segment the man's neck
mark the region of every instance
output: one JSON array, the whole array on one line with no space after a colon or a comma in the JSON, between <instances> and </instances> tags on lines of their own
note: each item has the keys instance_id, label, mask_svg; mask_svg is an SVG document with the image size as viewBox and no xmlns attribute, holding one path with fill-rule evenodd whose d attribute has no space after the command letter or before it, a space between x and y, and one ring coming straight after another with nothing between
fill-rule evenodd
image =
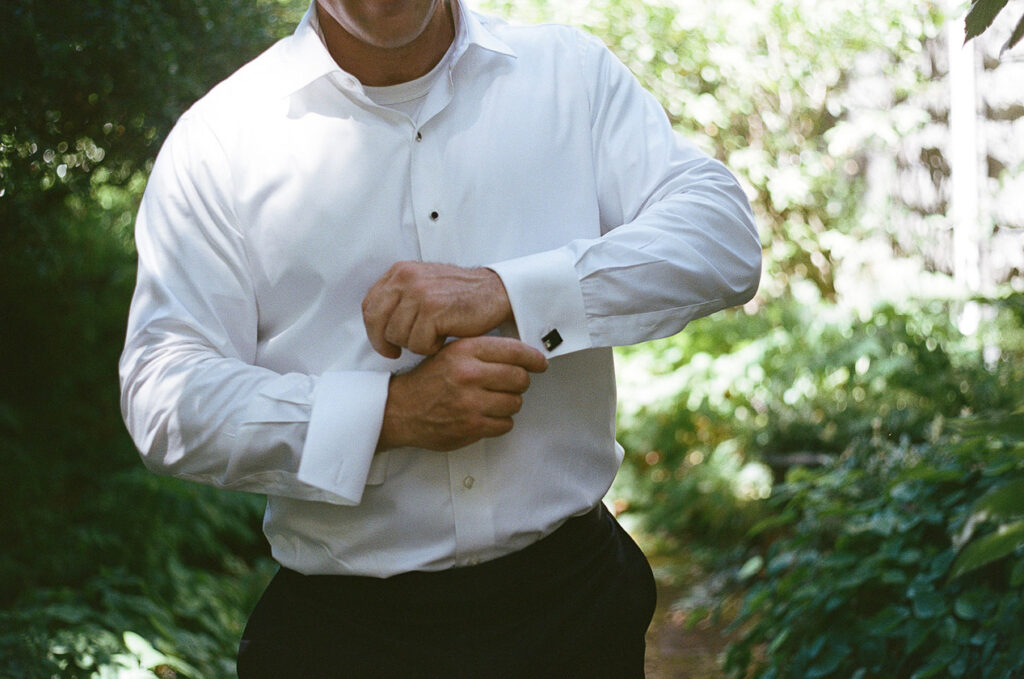
<instances>
[{"instance_id":1,"label":"man's neck","mask_svg":"<svg viewBox=\"0 0 1024 679\"><path fill-rule=\"evenodd\" d=\"M387 86L410 81L424 75L440 62L454 39L454 23L450 3L446 1L439 4L439 8L423 32L409 44L395 48L383 48L365 43L352 35L316 2L317 18L322 29L328 51L339 66L366 86Z\"/></svg>"}]
</instances>

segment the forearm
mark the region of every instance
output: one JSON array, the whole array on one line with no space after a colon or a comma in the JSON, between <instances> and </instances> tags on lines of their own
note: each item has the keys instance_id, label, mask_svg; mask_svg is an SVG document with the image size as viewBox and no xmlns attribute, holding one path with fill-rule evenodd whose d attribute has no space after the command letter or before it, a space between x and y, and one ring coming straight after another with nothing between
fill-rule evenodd
<instances>
[{"instance_id":1,"label":"forearm","mask_svg":"<svg viewBox=\"0 0 1024 679\"><path fill-rule=\"evenodd\" d=\"M521 339L544 350L549 357L596 346L621 346L666 336L679 331L691 320L750 300L757 288L760 274L761 252L750 209L739 185L721 165L709 159L696 162L687 174L676 179L678 187L666 186L666 192L629 222L612 229L600 238L573 241L563 248L489 265L500 275L509 296ZM543 338L556 329L562 343L551 349L545 347Z\"/></svg>"},{"instance_id":2,"label":"forearm","mask_svg":"<svg viewBox=\"0 0 1024 679\"><path fill-rule=\"evenodd\" d=\"M749 203L737 179L722 165L673 132L660 105L640 86L624 66L596 41L582 37L584 74L592 74L590 93L595 193L600 223L581 226L580 233L592 233L599 225L601 237L575 240L560 248L488 265L500 275L509 296L521 338L533 346L544 347L544 338L556 329L561 342L547 353L548 357L592 347L628 344L670 335L695 318L747 301L755 293L760 275L760 245Z\"/></svg>"},{"instance_id":3,"label":"forearm","mask_svg":"<svg viewBox=\"0 0 1024 679\"><path fill-rule=\"evenodd\" d=\"M386 395L388 374L360 373L333 373L318 377L293 373L283 375L205 350L164 344L161 349L139 345L130 336L122 361L122 409L127 426L147 467L155 472L225 488L343 504L358 504L368 475Z\"/></svg>"},{"instance_id":4,"label":"forearm","mask_svg":"<svg viewBox=\"0 0 1024 679\"><path fill-rule=\"evenodd\" d=\"M761 269L761 247L749 205L738 182L718 162L706 159L675 180L666 195L648 207L632 221L614 229L603 238L592 241L578 241L569 245L586 311L588 333L595 346L619 346L672 335L694 319L750 301L758 287Z\"/></svg>"}]
</instances>

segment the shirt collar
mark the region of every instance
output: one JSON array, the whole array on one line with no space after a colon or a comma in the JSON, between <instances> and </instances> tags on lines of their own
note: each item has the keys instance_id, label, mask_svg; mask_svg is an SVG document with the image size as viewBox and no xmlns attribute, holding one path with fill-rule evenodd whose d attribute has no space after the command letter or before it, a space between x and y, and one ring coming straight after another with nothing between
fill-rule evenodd
<instances>
[{"instance_id":1,"label":"shirt collar","mask_svg":"<svg viewBox=\"0 0 1024 679\"><path fill-rule=\"evenodd\" d=\"M340 73L347 77L351 86L358 86L358 81L338 66L325 47L316 28L316 0L313 0L292 36L285 41L284 50L283 96L291 95L318 79L332 73ZM511 57L516 56L513 50L504 42L494 35L475 13L469 10L461 0L452 0L453 5L460 18L456 23L456 34L454 40L452 67L472 45L490 52Z\"/></svg>"}]
</instances>

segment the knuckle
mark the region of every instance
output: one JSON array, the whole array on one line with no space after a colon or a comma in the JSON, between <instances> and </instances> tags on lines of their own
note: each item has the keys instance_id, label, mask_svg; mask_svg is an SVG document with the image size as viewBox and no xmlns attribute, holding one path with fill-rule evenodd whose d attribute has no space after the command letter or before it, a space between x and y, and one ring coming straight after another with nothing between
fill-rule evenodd
<instances>
[{"instance_id":1,"label":"knuckle","mask_svg":"<svg viewBox=\"0 0 1024 679\"><path fill-rule=\"evenodd\" d=\"M405 283L415 276L417 268L415 262L405 261L401 261L394 264L391 269L391 274L400 282Z\"/></svg>"},{"instance_id":2,"label":"knuckle","mask_svg":"<svg viewBox=\"0 0 1024 679\"><path fill-rule=\"evenodd\" d=\"M475 439L488 435L490 425L487 418L480 413L474 413L466 417L466 431Z\"/></svg>"},{"instance_id":3,"label":"knuckle","mask_svg":"<svg viewBox=\"0 0 1024 679\"><path fill-rule=\"evenodd\" d=\"M457 346L459 350L468 354L476 355L479 353L480 343L480 337L469 337L467 338L462 338L452 343L452 346Z\"/></svg>"},{"instance_id":4,"label":"knuckle","mask_svg":"<svg viewBox=\"0 0 1024 679\"><path fill-rule=\"evenodd\" d=\"M520 368L516 374L515 382L520 394L528 390L531 384L531 379L528 371L524 369Z\"/></svg>"},{"instance_id":5,"label":"knuckle","mask_svg":"<svg viewBox=\"0 0 1024 679\"><path fill-rule=\"evenodd\" d=\"M445 310L445 306L444 302L432 294L432 291L429 285L424 283L417 283L412 286L412 293L420 300L421 312L431 316L436 316Z\"/></svg>"},{"instance_id":6,"label":"knuckle","mask_svg":"<svg viewBox=\"0 0 1024 679\"><path fill-rule=\"evenodd\" d=\"M500 436L508 433L514 428L514 423L511 417L507 418L501 418L495 422L492 428L493 436Z\"/></svg>"},{"instance_id":7,"label":"knuckle","mask_svg":"<svg viewBox=\"0 0 1024 679\"><path fill-rule=\"evenodd\" d=\"M445 352L454 356L463 357L467 356L473 353L473 347L472 338L465 338L461 339L458 339L446 345L445 348Z\"/></svg>"},{"instance_id":8,"label":"knuckle","mask_svg":"<svg viewBox=\"0 0 1024 679\"><path fill-rule=\"evenodd\" d=\"M475 364L465 364L462 368L462 377L463 381L469 384L474 384L480 381L480 368Z\"/></svg>"},{"instance_id":9,"label":"knuckle","mask_svg":"<svg viewBox=\"0 0 1024 679\"><path fill-rule=\"evenodd\" d=\"M459 364L457 372L460 379L463 383L474 383L479 381L481 376L481 370L477 364L468 362L464 362Z\"/></svg>"}]
</instances>

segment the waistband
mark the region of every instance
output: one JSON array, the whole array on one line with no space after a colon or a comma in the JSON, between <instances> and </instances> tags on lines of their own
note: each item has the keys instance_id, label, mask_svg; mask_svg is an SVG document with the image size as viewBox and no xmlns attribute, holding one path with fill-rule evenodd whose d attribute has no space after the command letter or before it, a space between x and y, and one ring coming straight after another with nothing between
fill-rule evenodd
<instances>
[{"instance_id":1,"label":"waistband","mask_svg":"<svg viewBox=\"0 0 1024 679\"><path fill-rule=\"evenodd\" d=\"M413 600L424 606L452 606L453 602L474 600L478 606L481 599L505 596L529 583L532 588L545 582L555 583L584 569L615 536L615 520L602 503L586 513L569 519L549 535L519 551L478 564L437 571L414 571L383 578L355 575L304 575L282 566L277 577L286 585L308 591L309 595L374 601L383 606L391 603L402 606Z\"/></svg>"}]
</instances>

